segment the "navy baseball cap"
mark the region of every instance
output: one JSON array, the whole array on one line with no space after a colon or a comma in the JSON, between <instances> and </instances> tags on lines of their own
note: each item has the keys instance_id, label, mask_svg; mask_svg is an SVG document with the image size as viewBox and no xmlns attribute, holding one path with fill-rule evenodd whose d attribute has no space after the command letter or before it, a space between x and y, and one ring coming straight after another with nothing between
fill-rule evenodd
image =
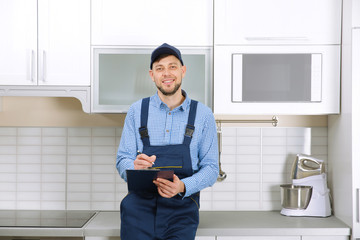
<instances>
[{"instance_id":1,"label":"navy baseball cap","mask_svg":"<svg viewBox=\"0 0 360 240\"><path fill-rule=\"evenodd\" d=\"M178 49L173 46L170 45L166 43L165 43L158 47L152 52L151 57L150 69L152 69L152 66L154 62L160 55L164 54L168 54L173 55L180 60L180 61L183 66L182 56L181 58L181 53Z\"/></svg>"}]
</instances>

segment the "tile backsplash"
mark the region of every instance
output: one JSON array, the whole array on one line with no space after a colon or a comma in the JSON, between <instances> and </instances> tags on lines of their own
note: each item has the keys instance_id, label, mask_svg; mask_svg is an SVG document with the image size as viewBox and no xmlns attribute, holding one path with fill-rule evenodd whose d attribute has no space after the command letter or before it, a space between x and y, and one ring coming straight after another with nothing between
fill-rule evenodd
<instances>
[{"instance_id":1,"label":"tile backsplash","mask_svg":"<svg viewBox=\"0 0 360 240\"><path fill-rule=\"evenodd\" d=\"M0 209L49 209L66 210L82 209L105 210L118 210L121 199L128 193L126 184L119 176L115 167L116 154L121 134L121 128L98 127L94 128L37 128L21 127L17 128L1 127L0 132ZM310 154L327 162L327 127L299 128L264 128L222 127L222 142L221 167L227 176L225 180L216 183L213 187L203 190L201 194L201 210L280 210L280 195L279 184L290 182L290 175L291 165L297 153Z\"/></svg>"}]
</instances>

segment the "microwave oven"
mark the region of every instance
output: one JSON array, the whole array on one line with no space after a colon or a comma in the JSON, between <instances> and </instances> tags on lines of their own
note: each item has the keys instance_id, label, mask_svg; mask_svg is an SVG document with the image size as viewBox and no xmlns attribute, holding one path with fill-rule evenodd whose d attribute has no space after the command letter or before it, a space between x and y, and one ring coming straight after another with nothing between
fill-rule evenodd
<instances>
[{"instance_id":1,"label":"microwave oven","mask_svg":"<svg viewBox=\"0 0 360 240\"><path fill-rule=\"evenodd\" d=\"M315 114L339 114L340 74L340 46L336 45L291 46L287 45L277 46L266 46L215 46L214 51L214 113L227 115L238 114Z\"/></svg>"}]
</instances>

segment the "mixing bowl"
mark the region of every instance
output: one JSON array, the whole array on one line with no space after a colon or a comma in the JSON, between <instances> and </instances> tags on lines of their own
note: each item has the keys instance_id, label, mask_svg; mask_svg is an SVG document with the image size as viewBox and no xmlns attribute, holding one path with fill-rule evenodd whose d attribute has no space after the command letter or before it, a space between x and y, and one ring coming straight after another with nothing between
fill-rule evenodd
<instances>
[{"instance_id":1,"label":"mixing bowl","mask_svg":"<svg viewBox=\"0 0 360 240\"><path fill-rule=\"evenodd\" d=\"M303 186L288 184L282 184L284 185L280 185L281 199L281 204L283 208L292 209L306 209L310 201L312 193L312 186Z\"/></svg>"}]
</instances>

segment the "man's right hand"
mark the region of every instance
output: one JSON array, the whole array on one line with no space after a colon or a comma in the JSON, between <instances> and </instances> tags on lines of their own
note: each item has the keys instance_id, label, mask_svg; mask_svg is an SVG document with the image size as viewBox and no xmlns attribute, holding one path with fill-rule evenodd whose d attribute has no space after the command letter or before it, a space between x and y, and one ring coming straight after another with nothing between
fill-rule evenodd
<instances>
[{"instance_id":1,"label":"man's right hand","mask_svg":"<svg viewBox=\"0 0 360 240\"><path fill-rule=\"evenodd\" d=\"M142 154L137 155L136 159L134 161L134 169L137 170L141 169L145 169L154 165L156 159L156 155L148 156L146 154L140 153Z\"/></svg>"}]
</instances>

